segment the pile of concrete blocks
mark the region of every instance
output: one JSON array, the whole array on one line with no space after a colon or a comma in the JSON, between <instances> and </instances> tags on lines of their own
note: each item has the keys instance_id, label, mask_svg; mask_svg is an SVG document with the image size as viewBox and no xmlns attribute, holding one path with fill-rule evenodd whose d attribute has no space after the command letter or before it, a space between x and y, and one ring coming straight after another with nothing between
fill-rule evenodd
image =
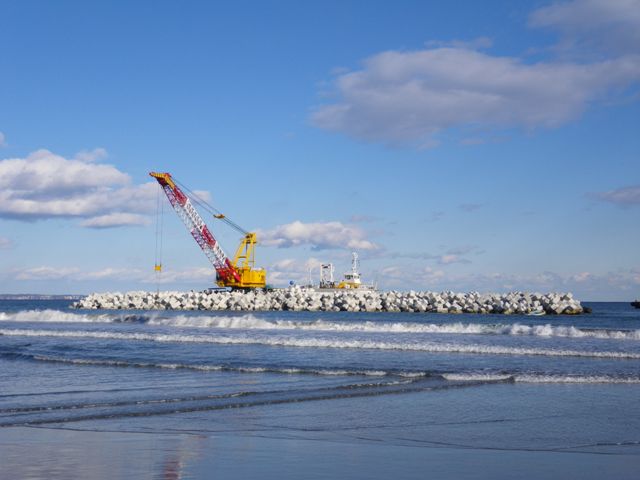
<instances>
[{"instance_id":1,"label":"pile of concrete blocks","mask_svg":"<svg viewBox=\"0 0 640 480\"><path fill-rule=\"evenodd\" d=\"M534 311L543 311L547 314L580 314L585 312L579 301L574 300L571 293L564 294L554 292L545 294L522 292L513 292L501 295L491 294L441 292L384 292L365 290L318 290L297 286L269 291L241 292L162 292L158 293L140 292L93 294L73 304L71 308L90 309L180 310L229 310L246 311L257 310L389 312L509 314L525 314Z\"/></svg>"}]
</instances>

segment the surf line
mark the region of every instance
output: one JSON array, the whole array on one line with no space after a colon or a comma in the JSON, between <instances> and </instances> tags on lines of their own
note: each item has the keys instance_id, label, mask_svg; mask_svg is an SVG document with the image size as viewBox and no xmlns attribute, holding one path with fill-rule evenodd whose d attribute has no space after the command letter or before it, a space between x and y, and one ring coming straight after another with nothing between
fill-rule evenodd
<instances>
[{"instance_id":1,"label":"surf line","mask_svg":"<svg viewBox=\"0 0 640 480\"><path fill-rule=\"evenodd\" d=\"M608 351L595 351L561 350L511 347L452 344L418 343L400 343L366 340L343 340L316 338L311 339L291 337L260 337L244 335L240 336L212 336L204 335L128 334L84 331L80 332L65 332L41 330L5 330L0 330L0 335L34 337L83 338L90 338L110 340L120 340L186 343L206 343L222 345L254 345L272 347L313 348L358 349L412 351L430 353L449 353L460 354L501 355L563 357L604 358L617 359L640 359L640 353Z\"/></svg>"}]
</instances>

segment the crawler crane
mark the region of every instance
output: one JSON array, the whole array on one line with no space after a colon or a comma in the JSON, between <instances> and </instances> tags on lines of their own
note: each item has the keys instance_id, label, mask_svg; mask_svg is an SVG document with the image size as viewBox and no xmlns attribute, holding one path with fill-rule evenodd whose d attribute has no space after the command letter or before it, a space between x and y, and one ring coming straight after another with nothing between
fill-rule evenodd
<instances>
[{"instance_id":1,"label":"crawler crane","mask_svg":"<svg viewBox=\"0 0 640 480\"><path fill-rule=\"evenodd\" d=\"M256 288L267 289L265 269L254 269L255 245L260 242L255 233L247 232L221 214L214 216L244 235L237 248L234 257L231 261L193 206L186 194L176 185L176 181L167 173L153 173L149 174L156 179L165 193L176 212L201 248L216 270L216 284L221 287L229 287L233 290L248 290Z\"/></svg>"}]
</instances>

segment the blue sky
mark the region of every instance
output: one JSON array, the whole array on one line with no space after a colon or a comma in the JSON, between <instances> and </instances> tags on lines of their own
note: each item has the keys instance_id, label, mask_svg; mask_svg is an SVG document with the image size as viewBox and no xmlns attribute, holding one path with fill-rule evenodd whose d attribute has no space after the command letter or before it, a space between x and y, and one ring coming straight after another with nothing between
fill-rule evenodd
<instances>
[{"instance_id":1,"label":"blue sky","mask_svg":"<svg viewBox=\"0 0 640 480\"><path fill-rule=\"evenodd\" d=\"M571 291L582 300L630 300L640 296L640 188L639 159L640 1L577 0L566 2L535 1L455 2L382 1L266 2L1 2L0 13L0 292L4 293L90 293L94 291L154 290L157 190L149 171L168 172L190 188L204 193L215 207L262 239L256 258L275 285L306 281L310 265L316 278L319 262L333 262L338 273L349 268L350 251L359 252L363 277L387 289L476 291ZM162 290L202 289L214 284L212 267L165 200ZM231 254L240 237L214 221L209 227Z\"/></svg>"}]
</instances>

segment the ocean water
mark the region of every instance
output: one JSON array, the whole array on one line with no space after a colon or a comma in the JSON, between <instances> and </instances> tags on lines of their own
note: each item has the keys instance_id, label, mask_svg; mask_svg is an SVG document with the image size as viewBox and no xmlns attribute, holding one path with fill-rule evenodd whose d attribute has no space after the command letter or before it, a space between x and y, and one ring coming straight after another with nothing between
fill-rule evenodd
<instances>
[{"instance_id":1,"label":"ocean water","mask_svg":"<svg viewBox=\"0 0 640 480\"><path fill-rule=\"evenodd\" d=\"M560 470L566 478L599 478L606 471L618 478L638 478L640 469L640 312L626 303L584 303L594 314L578 316L545 316L324 312L254 312L71 310L68 301L0 301L0 440L0 470L6 478L68 478L68 469L51 470L71 447L52 432L85 432L88 440L76 443L67 462L92 465L95 478L111 478L113 464L98 461L87 445L102 435L155 435L166 440L161 449L167 456L128 468L131 478L180 478L161 473L178 469L184 478L201 476L218 451L222 457L217 465L220 478L241 478L238 469L269 465L284 478L297 478L316 461L316 471L331 477L351 466L351 478L385 478L383 467L371 467L386 457L396 477L421 478L427 461L440 467L441 478L463 477L457 458L485 461L497 452L519 466L531 455L546 455L526 472L470 469L466 478L528 477L553 478ZM123 460L127 440L119 440L111 453ZM22 451L40 451L25 467ZM254 452L238 461L238 452ZM172 461L178 450L180 461Z\"/></svg>"}]
</instances>

